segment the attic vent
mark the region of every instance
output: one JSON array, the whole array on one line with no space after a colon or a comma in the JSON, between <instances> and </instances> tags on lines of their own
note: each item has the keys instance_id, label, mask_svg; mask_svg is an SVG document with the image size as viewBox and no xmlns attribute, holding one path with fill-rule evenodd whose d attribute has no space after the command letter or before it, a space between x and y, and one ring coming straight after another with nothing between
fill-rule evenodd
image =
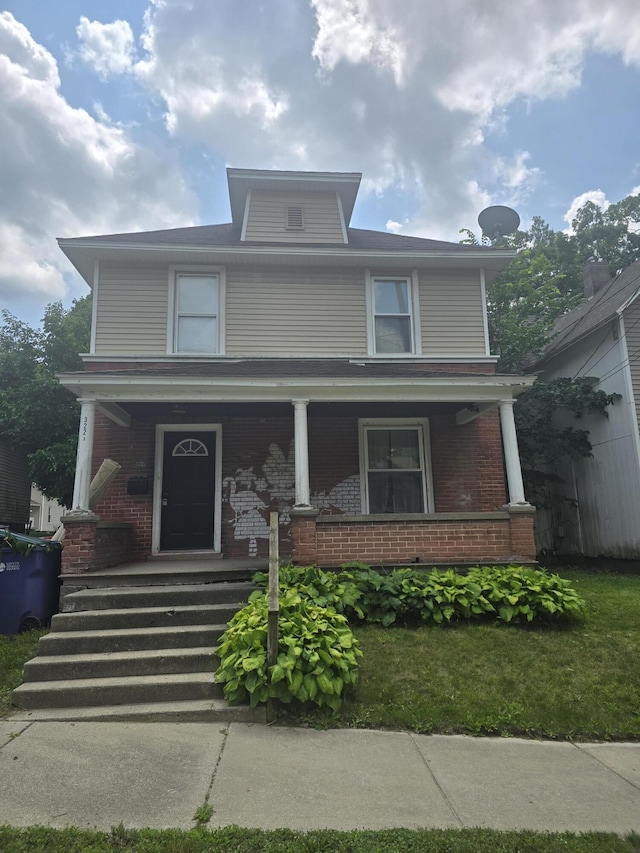
<instances>
[{"instance_id":1,"label":"attic vent","mask_svg":"<svg viewBox=\"0 0 640 853\"><path fill-rule=\"evenodd\" d=\"M286 210L286 229L299 230L304 229L303 205L289 205Z\"/></svg>"}]
</instances>

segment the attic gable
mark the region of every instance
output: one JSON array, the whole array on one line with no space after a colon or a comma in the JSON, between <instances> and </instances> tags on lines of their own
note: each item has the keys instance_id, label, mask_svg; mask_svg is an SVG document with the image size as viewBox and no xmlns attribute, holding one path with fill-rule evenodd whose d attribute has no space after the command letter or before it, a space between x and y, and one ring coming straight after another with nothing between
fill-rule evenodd
<instances>
[{"instance_id":1,"label":"attic gable","mask_svg":"<svg viewBox=\"0 0 640 853\"><path fill-rule=\"evenodd\" d=\"M296 172L227 169L233 223L241 229L241 242L258 242L304 244L348 244L348 227L361 178L359 173Z\"/></svg>"}]
</instances>

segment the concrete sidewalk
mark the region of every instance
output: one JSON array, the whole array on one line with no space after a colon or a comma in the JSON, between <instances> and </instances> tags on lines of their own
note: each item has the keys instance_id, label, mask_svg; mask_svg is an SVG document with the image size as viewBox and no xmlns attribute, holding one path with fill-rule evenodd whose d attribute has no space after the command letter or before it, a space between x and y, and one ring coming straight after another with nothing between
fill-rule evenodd
<instances>
[{"instance_id":1,"label":"concrete sidewalk","mask_svg":"<svg viewBox=\"0 0 640 853\"><path fill-rule=\"evenodd\" d=\"M14 718L0 722L0 824L92 827L107 830L121 822L128 827L192 827L195 810L207 800L213 808L212 827L236 824L246 827L310 829L488 827L498 829L640 831L640 744L568 744L515 739L430 736L363 730L321 731L242 724L166 723L81 723L31 722Z\"/></svg>"}]
</instances>

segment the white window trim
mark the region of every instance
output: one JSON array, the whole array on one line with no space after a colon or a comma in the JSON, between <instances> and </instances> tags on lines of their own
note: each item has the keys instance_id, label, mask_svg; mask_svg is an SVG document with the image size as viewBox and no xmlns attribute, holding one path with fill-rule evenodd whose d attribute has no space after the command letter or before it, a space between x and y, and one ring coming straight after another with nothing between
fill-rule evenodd
<instances>
[{"instance_id":1,"label":"white window trim","mask_svg":"<svg viewBox=\"0 0 640 853\"><path fill-rule=\"evenodd\" d=\"M172 355L206 356L211 357L225 354L226 323L225 318L226 294L226 279L224 267L217 267L193 265L169 266L168 287L167 347L167 354ZM195 352L183 353L178 351L176 347L177 326L176 319L177 302L176 298L177 292L176 282L179 275L204 276L218 276L218 296L217 333L218 347L216 351L200 353Z\"/></svg>"},{"instance_id":2,"label":"white window trim","mask_svg":"<svg viewBox=\"0 0 640 853\"><path fill-rule=\"evenodd\" d=\"M420 323L419 287L418 273L415 268L410 274L380 273L373 273L367 269L365 275L367 314L367 341L368 355L373 357L389 359L413 357L422 354L422 345ZM402 353L376 352L375 343L375 312L374 283L375 279L391 279L406 280L409 284L410 313L411 319L410 325L412 338L412 348L410 352Z\"/></svg>"},{"instance_id":3,"label":"white window trim","mask_svg":"<svg viewBox=\"0 0 640 853\"><path fill-rule=\"evenodd\" d=\"M367 430L371 428L385 429L404 428L415 428L419 430L419 445L423 475L423 501L426 514L434 512L433 489L429 422L428 418L396 418L394 419L359 419L358 423L359 431L359 449L360 469L361 503L363 514L370 514L369 505L368 482L368 468L366 434ZM391 512L388 517L394 517Z\"/></svg>"},{"instance_id":4,"label":"white window trim","mask_svg":"<svg viewBox=\"0 0 640 853\"><path fill-rule=\"evenodd\" d=\"M215 432L214 514L212 520L214 535L214 553L221 553L222 487L222 424L156 424L156 440L153 496L152 537L152 554L158 554L160 550L164 446L164 437L167 432Z\"/></svg>"}]
</instances>

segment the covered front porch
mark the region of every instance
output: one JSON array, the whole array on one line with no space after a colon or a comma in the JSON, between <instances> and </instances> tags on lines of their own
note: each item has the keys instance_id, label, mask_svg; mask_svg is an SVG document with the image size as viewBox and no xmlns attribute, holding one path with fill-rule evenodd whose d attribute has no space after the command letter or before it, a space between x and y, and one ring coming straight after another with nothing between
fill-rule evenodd
<instances>
[{"instance_id":1,"label":"covered front porch","mask_svg":"<svg viewBox=\"0 0 640 853\"><path fill-rule=\"evenodd\" d=\"M66 518L65 572L97 570L125 562L191 554L238 559L266 556L269 511L279 512L282 555L296 562L331 566L355 559L378 565L467 563L533 558L533 510L524 497L513 414L514 394L531 383L529 378L464 372L456 364L450 372L409 369L380 371L381 365L322 364L328 375L295 377L289 364L280 376L230 375L232 365L185 365L177 368L96 370L62 378L79 395L82 406L73 511ZM122 469L98 505L89 506L89 487L93 473L104 458L114 459Z\"/></svg>"}]
</instances>

